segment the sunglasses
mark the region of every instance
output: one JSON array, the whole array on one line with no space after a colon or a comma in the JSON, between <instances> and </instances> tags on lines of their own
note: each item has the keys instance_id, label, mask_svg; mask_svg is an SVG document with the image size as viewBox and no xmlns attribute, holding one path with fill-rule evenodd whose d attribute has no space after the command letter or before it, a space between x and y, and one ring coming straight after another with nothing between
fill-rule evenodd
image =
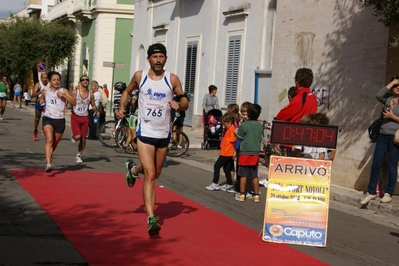
<instances>
[{"instance_id":1,"label":"sunglasses","mask_svg":"<svg viewBox=\"0 0 399 266\"><path fill-rule=\"evenodd\" d=\"M89 81L89 79L80 79L80 81Z\"/></svg>"}]
</instances>

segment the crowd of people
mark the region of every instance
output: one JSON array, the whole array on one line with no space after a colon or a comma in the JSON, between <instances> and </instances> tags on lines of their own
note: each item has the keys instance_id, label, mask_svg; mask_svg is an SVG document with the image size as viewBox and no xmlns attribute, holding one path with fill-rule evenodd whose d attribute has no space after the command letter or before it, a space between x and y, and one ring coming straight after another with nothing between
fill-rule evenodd
<instances>
[{"instance_id":1,"label":"crowd of people","mask_svg":"<svg viewBox=\"0 0 399 266\"><path fill-rule=\"evenodd\" d=\"M189 97L184 92L178 76L164 69L167 59L166 47L159 43L148 46L147 55L150 69L136 71L127 86L125 82L117 82L115 86L113 111L115 122L130 115L126 120L129 126L123 149L128 149L130 145L138 154L139 163L129 159L125 164L126 170L125 181L129 187L133 187L139 175L143 175L144 180L142 188L143 199L147 217L148 232L150 236L159 234L161 227L155 214L156 191L154 187L155 181L161 174L173 129L182 130L185 114L189 104ZM260 202L259 156L263 135L263 127L259 120L262 109L259 104L248 102L240 104L229 104L225 113L218 118L212 111L220 109L216 85L210 85L202 103L204 131L204 141L209 133L213 134L220 128L219 156L214 164L214 169L212 183L204 188L209 191L223 191L234 193L234 199L240 202L251 199L256 203ZM36 97L33 140L38 140L39 122L43 114L41 131L46 140L44 151L46 160L45 172L51 171L52 156L58 145L65 130L65 119L68 105L72 106L71 115L71 142L79 142L75 159L78 164L83 162L82 155L86 146L86 139L96 139L99 125L105 122L105 112L109 94L107 83L102 86L95 80L90 81L89 76L83 75L72 91L61 87L61 74L55 71L41 74L40 81L35 84L32 95L24 96L25 100ZM399 78L394 78L391 82L377 93L377 98L385 107L382 114L384 119L374 154L369 186L362 205L376 198L376 187L378 180L378 173L386 157L388 156L389 179L382 202L390 202L395 187L397 174L397 164L399 160L399 147L394 144L394 136L399 127ZM288 91L288 104L277 113L275 120L300 123L329 125L329 119L325 114L317 113L317 100L310 88L314 77L311 69L301 68L296 71L294 85ZM286 150L285 155L323 160L334 160L335 150L325 148L285 144L277 145L277 149ZM4 75L0 84L0 120L2 119L6 106L7 93L11 91ZM13 108L16 103L21 107L20 97L21 87L17 81L14 87L14 95ZM220 168L223 168L226 180L220 183Z\"/></svg>"}]
</instances>

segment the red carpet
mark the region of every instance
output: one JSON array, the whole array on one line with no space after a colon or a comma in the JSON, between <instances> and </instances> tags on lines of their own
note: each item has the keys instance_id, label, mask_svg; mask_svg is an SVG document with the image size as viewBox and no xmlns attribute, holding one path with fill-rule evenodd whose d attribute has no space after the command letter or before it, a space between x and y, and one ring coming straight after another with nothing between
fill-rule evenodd
<instances>
[{"instance_id":1,"label":"red carpet","mask_svg":"<svg viewBox=\"0 0 399 266\"><path fill-rule=\"evenodd\" d=\"M25 190L29 192L42 208L55 222L66 237L84 257L90 265L247 265L265 264L270 265L326 265L321 262L286 245L263 242L257 232L197 203L191 201L163 188L156 186L157 196L156 215L161 217L160 222L162 229L159 237L150 239L147 233L145 212L143 206L141 191L142 179L138 180L134 188L129 188L124 182L124 174L75 171L45 173L41 170L12 170L11 172Z\"/></svg>"}]
</instances>

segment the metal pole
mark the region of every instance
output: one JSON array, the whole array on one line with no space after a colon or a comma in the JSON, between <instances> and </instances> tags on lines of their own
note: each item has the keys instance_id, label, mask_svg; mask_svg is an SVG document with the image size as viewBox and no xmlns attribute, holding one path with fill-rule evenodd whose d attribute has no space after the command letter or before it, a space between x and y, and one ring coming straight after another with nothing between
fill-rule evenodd
<instances>
[{"instance_id":1,"label":"metal pole","mask_svg":"<svg viewBox=\"0 0 399 266\"><path fill-rule=\"evenodd\" d=\"M115 66L115 62L113 62L112 65L112 76L111 91L111 97L110 97L111 99L110 112L108 112L113 114L113 104L114 98L113 100L114 90L114 78Z\"/></svg>"}]
</instances>

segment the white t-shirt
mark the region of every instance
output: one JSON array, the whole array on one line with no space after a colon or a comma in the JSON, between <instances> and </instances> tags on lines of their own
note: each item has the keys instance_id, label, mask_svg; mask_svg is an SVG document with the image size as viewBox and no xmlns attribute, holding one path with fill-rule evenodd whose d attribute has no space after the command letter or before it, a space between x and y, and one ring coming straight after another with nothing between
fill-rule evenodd
<instances>
[{"instance_id":1,"label":"white t-shirt","mask_svg":"<svg viewBox=\"0 0 399 266\"><path fill-rule=\"evenodd\" d=\"M98 109L98 107L99 105L101 100L101 96L100 92L96 91L98 92L95 92L93 93L94 97L95 104ZM90 103L89 110L92 110L93 109L91 105Z\"/></svg>"},{"instance_id":2,"label":"white t-shirt","mask_svg":"<svg viewBox=\"0 0 399 266\"><path fill-rule=\"evenodd\" d=\"M31 100L31 96L28 92L24 92L23 97L24 95L24 99L30 101Z\"/></svg>"},{"instance_id":3,"label":"white t-shirt","mask_svg":"<svg viewBox=\"0 0 399 266\"><path fill-rule=\"evenodd\" d=\"M320 152L321 153L327 154L327 149L323 147L317 147L307 146L303 146L295 145L293 148L295 149L302 150L303 147L303 151L300 153L309 155L314 159L319 159Z\"/></svg>"}]
</instances>

